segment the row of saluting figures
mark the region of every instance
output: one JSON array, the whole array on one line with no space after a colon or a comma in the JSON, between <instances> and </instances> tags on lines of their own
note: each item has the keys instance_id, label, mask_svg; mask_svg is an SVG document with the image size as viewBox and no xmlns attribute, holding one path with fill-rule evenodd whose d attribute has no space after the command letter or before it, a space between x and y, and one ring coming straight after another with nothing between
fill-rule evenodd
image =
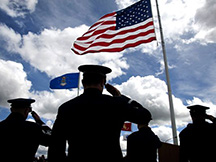
<instances>
[{"instance_id":1,"label":"row of saluting figures","mask_svg":"<svg viewBox=\"0 0 216 162\"><path fill-rule=\"evenodd\" d=\"M44 123L36 113L32 111L31 104L36 101L32 99L19 98L7 101L11 104L11 112L9 116L0 123L0 137L1 141L0 152L0 159L10 162L15 161L29 162L34 160L35 154L39 145L49 146L48 153L48 162L77 161L87 161L102 162L118 161L137 162L141 161L152 162L156 162L157 158L157 149L161 146L161 142L148 125L152 118L150 111L137 102L121 94L120 91L111 85L106 83L106 74L110 73L111 69L105 66L93 65L83 65L78 68L83 74L83 78L82 82L84 89L84 93L66 102L59 107L56 119L53 126L52 130L47 126ZM200 105L188 106L193 123L189 124L180 134L180 162L210 162L215 161L214 154L212 147L216 145L216 121L214 117L206 114L206 107ZM139 130L131 134L127 139L127 156L123 158L119 142L120 132L125 121L129 121L138 124ZM30 111L36 122L25 121ZM111 95L102 94L104 86ZM66 142L69 145L66 156ZM110 127L108 135L105 128ZM207 118L213 122L211 123L206 122ZM106 138L106 147L103 142ZM94 123L94 125L88 125L88 123ZM83 150L87 150L83 155ZM85 137L88 132L88 138Z\"/></svg>"}]
</instances>

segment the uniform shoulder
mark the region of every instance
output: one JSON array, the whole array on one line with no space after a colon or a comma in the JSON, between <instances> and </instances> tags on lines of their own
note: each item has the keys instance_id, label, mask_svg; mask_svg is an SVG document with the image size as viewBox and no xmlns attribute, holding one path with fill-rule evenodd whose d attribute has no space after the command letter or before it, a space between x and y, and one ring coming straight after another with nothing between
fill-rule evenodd
<instances>
[{"instance_id":1,"label":"uniform shoulder","mask_svg":"<svg viewBox=\"0 0 216 162\"><path fill-rule=\"evenodd\" d=\"M132 132L130 135L129 134L127 138L130 139L136 138L136 136L138 136L140 134L139 131L134 131L136 132Z\"/></svg>"},{"instance_id":2,"label":"uniform shoulder","mask_svg":"<svg viewBox=\"0 0 216 162\"><path fill-rule=\"evenodd\" d=\"M27 128L32 129L36 129L34 130L38 129L36 130L41 130L41 126L38 124L34 122L30 121L26 121L24 122L27 127Z\"/></svg>"},{"instance_id":3,"label":"uniform shoulder","mask_svg":"<svg viewBox=\"0 0 216 162\"><path fill-rule=\"evenodd\" d=\"M107 98L111 99L115 101L124 103L128 103L129 99L128 97L127 99L127 97L123 95L119 96L113 96L115 97L108 95L104 94L103 96Z\"/></svg>"},{"instance_id":4,"label":"uniform shoulder","mask_svg":"<svg viewBox=\"0 0 216 162\"><path fill-rule=\"evenodd\" d=\"M79 102L81 98L81 96L78 96L74 98L67 101L60 105L59 109L65 109L65 108L70 106L71 105Z\"/></svg>"},{"instance_id":5,"label":"uniform shoulder","mask_svg":"<svg viewBox=\"0 0 216 162\"><path fill-rule=\"evenodd\" d=\"M190 131L193 127L193 124L189 123L180 133L179 135L181 136L186 133Z\"/></svg>"}]
</instances>

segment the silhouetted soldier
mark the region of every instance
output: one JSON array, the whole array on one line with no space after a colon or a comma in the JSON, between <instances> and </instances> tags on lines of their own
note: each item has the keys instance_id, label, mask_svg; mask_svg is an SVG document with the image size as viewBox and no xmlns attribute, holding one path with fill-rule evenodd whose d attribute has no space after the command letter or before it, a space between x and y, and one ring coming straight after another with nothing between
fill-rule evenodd
<instances>
[{"instance_id":1,"label":"silhouetted soldier","mask_svg":"<svg viewBox=\"0 0 216 162\"><path fill-rule=\"evenodd\" d=\"M45 124L41 121L39 116L34 112L33 113L33 117L36 121L36 123L28 121L26 121L28 114L32 111L31 104L32 103L36 101L32 99L27 99L19 98L17 99L8 100L9 103L11 103L11 113L6 119L1 122L0 123L0 161L11 162L19 161L20 162L31 162L34 160L35 154L38 148L39 144L47 146L49 142L51 133L51 129L48 129L48 127L42 125Z\"/></svg>"},{"instance_id":2,"label":"silhouetted soldier","mask_svg":"<svg viewBox=\"0 0 216 162\"><path fill-rule=\"evenodd\" d=\"M150 112L148 112L148 119L147 117L144 121L144 124L138 124L138 131L134 132L128 136L127 141L127 154L125 158L126 160L126 162L156 162L157 160L157 150L162 144L160 140L157 135L154 134L154 133L148 125L150 121L152 118Z\"/></svg>"},{"instance_id":3,"label":"silhouetted soldier","mask_svg":"<svg viewBox=\"0 0 216 162\"><path fill-rule=\"evenodd\" d=\"M49 162L60 161L62 162L67 159L69 161L78 161L82 162L87 161L101 162L122 161L123 159L119 141L121 129L125 121L128 121L141 124L146 117L147 110L137 103L122 95L117 89L106 83L106 88L113 96L117 96L119 97L114 97L102 94L103 89L106 82L106 74L111 72L111 69L103 66L95 65L84 65L77 68L84 73L82 82L84 87L84 93L81 95L65 103L59 107L58 114L52 130L52 139L53 141L48 151L48 158ZM68 149L68 153L66 156L66 141L69 145Z\"/></svg>"},{"instance_id":4,"label":"silhouetted soldier","mask_svg":"<svg viewBox=\"0 0 216 162\"><path fill-rule=\"evenodd\" d=\"M216 161L215 155L215 151L214 146L216 146L216 121L214 117L206 114L206 110L210 108L208 107L207 107L199 105L195 105L193 106L189 106L186 108L190 109L190 114L193 122L192 124L188 124L186 128L182 130L179 136L180 136L180 162L211 162ZM208 119L212 121L214 123L209 123L204 120Z\"/></svg>"}]
</instances>

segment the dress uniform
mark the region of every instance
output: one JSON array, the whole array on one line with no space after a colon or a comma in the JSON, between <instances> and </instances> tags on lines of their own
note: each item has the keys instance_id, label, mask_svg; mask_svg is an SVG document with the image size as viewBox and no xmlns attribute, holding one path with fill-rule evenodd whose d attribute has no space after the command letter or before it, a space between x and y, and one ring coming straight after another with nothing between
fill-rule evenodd
<instances>
[{"instance_id":1,"label":"dress uniform","mask_svg":"<svg viewBox=\"0 0 216 162\"><path fill-rule=\"evenodd\" d=\"M157 162L157 150L162 144L160 140L157 135L154 134L150 127L142 127L137 131L129 135L127 139L127 156L126 158L127 162Z\"/></svg>"},{"instance_id":2,"label":"dress uniform","mask_svg":"<svg viewBox=\"0 0 216 162\"><path fill-rule=\"evenodd\" d=\"M187 125L187 127L180 132L180 162L211 162L216 161L215 158L215 153L214 146L216 146L216 121L214 117L211 119L213 123L209 123L204 120L208 118L207 117L206 110L210 108L208 107L207 107L199 105L195 105L193 106L189 106L188 109L190 109L190 113L193 121L193 123Z\"/></svg>"},{"instance_id":3,"label":"dress uniform","mask_svg":"<svg viewBox=\"0 0 216 162\"><path fill-rule=\"evenodd\" d=\"M83 162L88 161L101 162L122 161L123 159L119 141L121 129L125 121L128 121L136 123L141 123L143 119L145 119L147 110L135 101L133 101L123 95L119 97L113 97L109 95L102 94L102 91L96 88L86 88L86 90L84 85L84 93L81 95L65 103L59 107L58 113L53 128L52 136L53 142L52 142L48 152L48 158L50 162L57 160L58 161L77 161ZM100 76L105 77L107 73L111 72L111 69L103 66L95 65L84 65L79 67L79 70L84 73L83 84L85 84L86 77L91 78L90 80L95 79ZM68 142L68 151L67 156L65 151L66 147L66 142Z\"/></svg>"},{"instance_id":4,"label":"dress uniform","mask_svg":"<svg viewBox=\"0 0 216 162\"><path fill-rule=\"evenodd\" d=\"M22 114L15 111L16 112L12 112L6 119L1 122L0 123L0 161L11 162L19 161L20 162L31 162L34 160L35 154L40 143L41 144L47 146L49 142L50 135L46 134L43 133L43 127L40 125L33 122L27 121L26 122L26 117L28 117ZM17 110L18 109L25 109L30 112L31 110L31 103L35 102L36 101L32 99L28 99L18 98L19 99L8 100L9 103L11 103L11 109Z\"/></svg>"}]
</instances>

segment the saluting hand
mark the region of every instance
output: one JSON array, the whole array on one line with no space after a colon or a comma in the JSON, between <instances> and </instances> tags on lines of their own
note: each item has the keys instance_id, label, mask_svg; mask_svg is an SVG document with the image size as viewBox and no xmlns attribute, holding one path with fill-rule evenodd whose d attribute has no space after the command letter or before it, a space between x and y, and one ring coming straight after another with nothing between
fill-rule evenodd
<instances>
[{"instance_id":1,"label":"saluting hand","mask_svg":"<svg viewBox=\"0 0 216 162\"><path fill-rule=\"evenodd\" d=\"M37 123L41 125L45 123L40 119L40 118L38 114L34 111L31 112L32 116L36 122Z\"/></svg>"},{"instance_id":2,"label":"saluting hand","mask_svg":"<svg viewBox=\"0 0 216 162\"><path fill-rule=\"evenodd\" d=\"M119 90L113 86L109 84L106 84L105 87L109 93L113 95L114 96L121 96L121 94Z\"/></svg>"},{"instance_id":3,"label":"saluting hand","mask_svg":"<svg viewBox=\"0 0 216 162\"><path fill-rule=\"evenodd\" d=\"M215 119L215 117L211 115L206 114L206 119L208 119L213 122Z\"/></svg>"}]
</instances>

